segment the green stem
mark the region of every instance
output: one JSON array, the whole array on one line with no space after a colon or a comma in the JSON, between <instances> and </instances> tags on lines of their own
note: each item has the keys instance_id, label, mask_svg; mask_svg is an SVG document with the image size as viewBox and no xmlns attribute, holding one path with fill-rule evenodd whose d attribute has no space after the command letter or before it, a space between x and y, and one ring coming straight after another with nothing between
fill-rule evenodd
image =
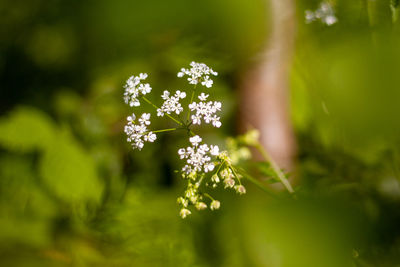
<instances>
[{"instance_id":1,"label":"green stem","mask_svg":"<svg viewBox=\"0 0 400 267\"><path fill-rule=\"evenodd\" d=\"M193 132L193 131L189 129L190 134L193 136L197 135Z\"/></svg>"},{"instance_id":2,"label":"green stem","mask_svg":"<svg viewBox=\"0 0 400 267\"><path fill-rule=\"evenodd\" d=\"M207 197L213 201L216 200L214 198L207 193L203 193L203 195Z\"/></svg>"},{"instance_id":3,"label":"green stem","mask_svg":"<svg viewBox=\"0 0 400 267\"><path fill-rule=\"evenodd\" d=\"M172 131L180 129L181 128L170 128L168 129L155 130L151 132L156 133L165 132Z\"/></svg>"},{"instance_id":4,"label":"green stem","mask_svg":"<svg viewBox=\"0 0 400 267\"><path fill-rule=\"evenodd\" d=\"M233 174L238 181L241 186L241 182L240 179L232 165L229 165L229 167L233 173Z\"/></svg>"},{"instance_id":5,"label":"green stem","mask_svg":"<svg viewBox=\"0 0 400 267\"><path fill-rule=\"evenodd\" d=\"M189 104L189 105L193 102L195 91L197 84L195 84L193 89L192 91L191 98ZM187 121L191 120L190 119L191 112L189 108L187 115Z\"/></svg>"},{"instance_id":6,"label":"green stem","mask_svg":"<svg viewBox=\"0 0 400 267\"><path fill-rule=\"evenodd\" d=\"M217 170L217 171L214 173L218 175L219 172L222 166L224 165L225 161L226 160L222 161Z\"/></svg>"},{"instance_id":7,"label":"green stem","mask_svg":"<svg viewBox=\"0 0 400 267\"><path fill-rule=\"evenodd\" d=\"M183 126L183 123L176 119L170 115L166 113L164 114L167 116L175 122L180 125ZM158 107L145 97L143 95L142 97L148 104L152 105L155 109L159 109L159 107Z\"/></svg>"},{"instance_id":8,"label":"green stem","mask_svg":"<svg viewBox=\"0 0 400 267\"><path fill-rule=\"evenodd\" d=\"M294 191L290 183L277 164L260 143L259 143L255 145L255 147L262 155L266 161L270 163L273 170L274 171L281 182L285 187L288 191L288 192L292 194L294 193Z\"/></svg>"}]
</instances>

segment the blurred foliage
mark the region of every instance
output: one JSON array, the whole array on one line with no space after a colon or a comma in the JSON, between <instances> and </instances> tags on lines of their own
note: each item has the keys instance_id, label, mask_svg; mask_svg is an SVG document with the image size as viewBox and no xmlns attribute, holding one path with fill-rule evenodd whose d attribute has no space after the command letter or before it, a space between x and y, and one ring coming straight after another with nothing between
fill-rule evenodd
<instances>
[{"instance_id":1,"label":"blurred foliage","mask_svg":"<svg viewBox=\"0 0 400 267\"><path fill-rule=\"evenodd\" d=\"M219 212L195 214L185 222L179 218L175 199L184 186L173 171L180 167L175 150L184 143L180 136L164 136L140 152L131 150L122 131L125 117L132 111L122 103L122 86L125 79L138 72L147 72L156 97L165 89L185 89L188 85L174 78L178 70L192 60L203 61L221 74L215 82L215 97L224 101L223 128L219 131L202 133L209 142L223 145L225 137L233 134L237 108L236 81L268 40L270 10L263 0L145 1L128 1L2 0L0 4L0 204L0 266L308 266L400 266L400 210L399 91L400 43L396 1L384 0L331 1L337 11L338 23L330 27L318 23L304 24L304 10L318 7L320 0L297 1L297 38L291 75L291 112L299 148L297 169L292 174L299 179L297 200L280 199L275 200L249 184L248 193L243 198L217 191L223 205ZM270 166L254 163L263 167L263 175L270 176Z\"/></svg>"}]
</instances>

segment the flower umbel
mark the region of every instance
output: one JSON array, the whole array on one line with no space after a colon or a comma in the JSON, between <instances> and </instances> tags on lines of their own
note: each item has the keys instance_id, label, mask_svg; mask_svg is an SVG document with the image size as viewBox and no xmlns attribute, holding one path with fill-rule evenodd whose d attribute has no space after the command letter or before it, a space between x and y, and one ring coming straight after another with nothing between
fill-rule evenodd
<instances>
[{"instance_id":1,"label":"flower umbel","mask_svg":"<svg viewBox=\"0 0 400 267\"><path fill-rule=\"evenodd\" d=\"M305 11L305 17L306 23L311 23L315 21L319 20L323 23L329 26L335 24L338 20L335 14L334 10L332 6L329 2L322 2L318 8L318 9L314 11L308 10Z\"/></svg>"},{"instance_id":2,"label":"flower umbel","mask_svg":"<svg viewBox=\"0 0 400 267\"><path fill-rule=\"evenodd\" d=\"M211 161L211 156L216 156L215 152L219 153L219 148L216 146L212 146L212 151L207 144L200 145L203 139L197 135L188 139L193 146L185 148L178 149L178 153L181 159L186 159L186 165L181 170L187 174L194 172L202 172L202 171L206 173L213 170L215 166Z\"/></svg>"},{"instance_id":3,"label":"flower umbel","mask_svg":"<svg viewBox=\"0 0 400 267\"><path fill-rule=\"evenodd\" d=\"M190 110L195 112L196 113L191 116L192 122L194 124L198 124L199 126L203 120L207 124L211 123L214 127L220 128L222 124L220 121L220 117L219 117L215 114L217 111L221 111L222 106L221 102L215 101L204 102L207 100L207 99L209 95L205 95L204 93L200 93L202 94L198 97L201 100L198 103L194 102L188 105Z\"/></svg>"},{"instance_id":4,"label":"flower umbel","mask_svg":"<svg viewBox=\"0 0 400 267\"><path fill-rule=\"evenodd\" d=\"M164 100L164 102L161 108L157 109L157 116L164 116L165 113L169 114L174 113L178 115L183 111L183 107L182 107L181 103L179 103L180 100L185 98L187 93L177 90L174 96L170 96L170 92L166 90L163 93L162 97Z\"/></svg>"},{"instance_id":5,"label":"flower umbel","mask_svg":"<svg viewBox=\"0 0 400 267\"><path fill-rule=\"evenodd\" d=\"M187 78L190 84L194 84L195 85L199 83L200 83L208 88L212 87L213 83L213 81L210 77L210 75L216 76L219 74L218 73L214 71L209 67L203 63L201 63L191 62L190 64L191 68L189 69L182 68L180 72L178 72L177 76L182 77L186 75L190 77Z\"/></svg>"},{"instance_id":6,"label":"flower umbel","mask_svg":"<svg viewBox=\"0 0 400 267\"><path fill-rule=\"evenodd\" d=\"M124 87L125 89L124 95L124 99L125 103L130 105L131 107L134 106L140 106L139 96L144 95L151 92L152 89L148 83L144 84L141 81L146 79L149 76L145 73L140 73L139 76L131 76L127 81Z\"/></svg>"},{"instance_id":7,"label":"flower umbel","mask_svg":"<svg viewBox=\"0 0 400 267\"><path fill-rule=\"evenodd\" d=\"M148 131L147 127L150 123L150 114L148 113L143 113L139 119L138 120L139 124L135 123L136 116L133 113L132 115L127 117L128 122L124 130L127 135L128 136L127 141L131 143L132 147L135 149L141 150L143 148L144 144L145 141L149 142L153 142L156 140L156 136L153 132L149 131Z\"/></svg>"}]
</instances>

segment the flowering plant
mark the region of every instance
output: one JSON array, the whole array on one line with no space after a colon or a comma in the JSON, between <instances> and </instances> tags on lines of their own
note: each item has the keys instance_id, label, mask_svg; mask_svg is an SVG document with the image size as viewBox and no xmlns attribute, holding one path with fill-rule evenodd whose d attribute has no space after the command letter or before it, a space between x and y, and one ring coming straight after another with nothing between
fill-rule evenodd
<instances>
[{"instance_id":1,"label":"flowering plant","mask_svg":"<svg viewBox=\"0 0 400 267\"><path fill-rule=\"evenodd\" d=\"M235 139L228 139L228 150L221 151L217 145L209 145L203 142L203 139L192 130L193 125L209 124L213 127L218 128L222 125L218 113L222 108L221 102L209 100L209 95L203 92L197 93L196 89L197 85L210 88L214 85L211 77L219 74L203 63L190 62L190 69L182 68L177 75L180 79L187 76L188 83L194 85L190 95L190 100L186 110L186 116L182 116L186 107L181 101L187 97L186 92L178 90L174 93L165 90L161 96L163 102L160 107L154 104L145 96L153 90L148 83L143 83L149 75L142 73L138 76L131 76L125 84L124 101L132 107L140 106L142 100L153 107L156 111L158 117L166 117L176 124L176 128L153 130L149 129L151 113L144 113L137 117L134 113L127 117L127 123L124 130L127 135L127 141L131 143L133 149L141 150L146 142L154 142L157 138L157 134L182 129L186 130L188 134L188 146L177 150L178 156L184 161L184 165L180 171L182 178L188 182L185 192L177 200L181 206L180 215L183 219L192 213L191 206L200 211L209 208L214 211L220 208L220 202L212 197L207 189L221 185L225 188L231 188L239 194L246 194L246 189L242 183L242 178L246 178L263 189L268 190L264 185L244 170L238 166L239 161L249 158L250 154L249 145L257 148L269 163L280 182L286 187L289 192L293 194L293 189L284 175L262 147L258 141L258 132L254 130Z\"/></svg>"},{"instance_id":2,"label":"flowering plant","mask_svg":"<svg viewBox=\"0 0 400 267\"><path fill-rule=\"evenodd\" d=\"M335 11L331 3L327 1L323 2L321 2L319 6L315 11L307 10L305 12L305 19L307 24L311 23L315 21L319 21L324 24L328 26L330 26L334 24L338 21L337 17L335 15Z\"/></svg>"}]
</instances>

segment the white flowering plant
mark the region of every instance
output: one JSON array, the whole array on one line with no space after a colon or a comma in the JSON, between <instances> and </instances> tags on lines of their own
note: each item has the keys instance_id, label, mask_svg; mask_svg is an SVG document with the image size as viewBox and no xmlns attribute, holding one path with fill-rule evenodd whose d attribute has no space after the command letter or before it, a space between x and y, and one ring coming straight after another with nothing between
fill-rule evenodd
<instances>
[{"instance_id":1,"label":"white flowering plant","mask_svg":"<svg viewBox=\"0 0 400 267\"><path fill-rule=\"evenodd\" d=\"M338 20L335 14L335 11L332 4L328 1L325 1L320 3L319 7L314 11L308 10L305 11L305 20L307 24L317 21L319 21L324 24L328 26L330 26L336 23L337 23Z\"/></svg>"},{"instance_id":2,"label":"white flowering plant","mask_svg":"<svg viewBox=\"0 0 400 267\"><path fill-rule=\"evenodd\" d=\"M258 141L258 132L254 130L235 139L229 138L227 144L227 150L222 150L216 145L207 145L202 138L193 131L193 126L206 124L215 128L220 128L222 124L219 114L222 108L222 103L214 100L209 100L210 95L198 90L200 86L211 88L213 84L212 76L219 75L213 69L202 63L191 62L189 69L183 68L178 72L177 77L181 78L186 77L189 84L193 85L189 102L185 104L183 100L189 95L185 92L178 90L173 93L165 90L161 96L162 103L159 107L146 97L152 90L150 84L144 82L149 75L142 73L138 76L133 76L128 79L124 87L124 102L132 107L138 107L144 102L154 108L157 116L169 119L176 126L172 128L154 130L149 129L151 113L142 113L139 117L133 113L127 117L127 123L124 130L127 136L127 140L131 145L133 149L141 150L146 142L155 142L158 134L181 130L185 130L188 135L188 147L177 149L177 155L183 162L183 166L180 171L181 176L188 184L182 196L178 197L177 201L180 205L180 217L185 218L191 214L193 209L202 210L209 208L211 210L219 210L221 202L213 198L210 191L220 185L227 189L232 189L239 194L245 194L246 190L242 180L246 178L264 190L269 191L267 187L238 165L241 160L249 159L251 154L248 147L252 146L258 149L270 165L277 178L286 188L290 193L294 192L286 177L263 148Z\"/></svg>"}]
</instances>

